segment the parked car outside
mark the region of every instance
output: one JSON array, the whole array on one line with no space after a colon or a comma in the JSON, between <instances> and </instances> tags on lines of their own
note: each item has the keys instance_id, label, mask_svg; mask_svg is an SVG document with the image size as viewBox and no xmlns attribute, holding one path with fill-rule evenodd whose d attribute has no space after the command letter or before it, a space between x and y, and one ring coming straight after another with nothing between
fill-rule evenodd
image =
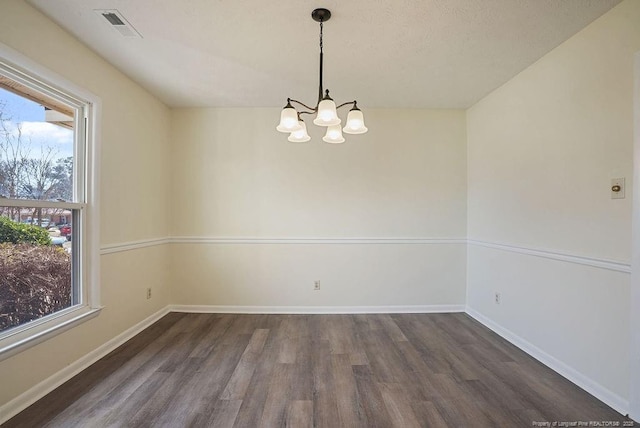
<instances>
[{"instance_id":1,"label":"parked car outside","mask_svg":"<svg viewBox=\"0 0 640 428\"><path fill-rule=\"evenodd\" d=\"M65 237L59 237L61 236L55 237L52 236L51 238L52 244L53 245L62 247L63 245L67 240Z\"/></svg>"},{"instance_id":2,"label":"parked car outside","mask_svg":"<svg viewBox=\"0 0 640 428\"><path fill-rule=\"evenodd\" d=\"M69 242L71 239L72 229L71 224L64 224L59 227L60 232L60 236L66 237L66 238Z\"/></svg>"},{"instance_id":3,"label":"parked car outside","mask_svg":"<svg viewBox=\"0 0 640 428\"><path fill-rule=\"evenodd\" d=\"M52 243L52 245L63 247L64 244L68 241L68 237L62 236L61 237L61 232L59 228L57 226L53 226L47 229Z\"/></svg>"},{"instance_id":4,"label":"parked car outside","mask_svg":"<svg viewBox=\"0 0 640 428\"><path fill-rule=\"evenodd\" d=\"M40 219L39 222L37 218L36 218L32 221L31 225L32 224L35 226L40 226L44 228L48 228L51 224L51 223L50 219L46 218Z\"/></svg>"}]
</instances>

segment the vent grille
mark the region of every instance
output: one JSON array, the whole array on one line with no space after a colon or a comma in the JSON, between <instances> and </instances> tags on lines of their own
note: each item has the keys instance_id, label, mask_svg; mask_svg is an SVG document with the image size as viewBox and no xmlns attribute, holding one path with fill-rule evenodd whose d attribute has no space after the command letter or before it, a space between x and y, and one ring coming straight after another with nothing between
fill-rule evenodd
<instances>
[{"instance_id":1,"label":"vent grille","mask_svg":"<svg viewBox=\"0 0 640 428\"><path fill-rule=\"evenodd\" d=\"M95 12L100 15L108 22L110 26L118 31L122 36L130 38L142 38L141 34L130 24L118 10L112 9L104 10L100 9L96 9Z\"/></svg>"},{"instance_id":2,"label":"vent grille","mask_svg":"<svg viewBox=\"0 0 640 428\"><path fill-rule=\"evenodd\" d=\"M125 25L125 23L114 13L109 12L107 13L102 13L103 17L104 17L113 25Z\"/></svg>"}]
</instances>

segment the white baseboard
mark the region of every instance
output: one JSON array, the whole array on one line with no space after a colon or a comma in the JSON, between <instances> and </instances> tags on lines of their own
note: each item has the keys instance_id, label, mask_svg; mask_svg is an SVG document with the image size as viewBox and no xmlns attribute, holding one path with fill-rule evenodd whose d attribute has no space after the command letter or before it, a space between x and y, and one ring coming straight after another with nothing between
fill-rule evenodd
<instances>
[{"instance_id":1,"label":"white baseboard","mask_svg":"<svg viewBox=\"0 0 640 428\"><path fill-rule=\"evenodd\" d=\"M245 306L211 305L170 305L169 309L173 312L202 313L225 313L248 314L365 314L388 313L440 313L465 312L465 305L414 305L392 306Z\"/></svg>"},{"instance_id":2,"label":"white baseboard","mask_svg":"<svg viewBox=\"0 0 640 428\"><path fill-rule=\"evenodd\" d=\"M467 314L531 356L589 393L614 409L623 415L627 415L629 410L629 402L622 397L609 390L603 386L532 344L473 309L467 306L466 311Z\"/></svg>"},{"instance_id":3,"label":"white baseboard","mask_svg":"<svg viewBox=\"0 0 640 428\"><path fill-rule=\"evenodd\" d=\"M23 393L0 407L0 425L25 409L91 365L99 360L170 312L169 307L165 307L107 342L66 367Z\"/></svg>"}]
</instances>

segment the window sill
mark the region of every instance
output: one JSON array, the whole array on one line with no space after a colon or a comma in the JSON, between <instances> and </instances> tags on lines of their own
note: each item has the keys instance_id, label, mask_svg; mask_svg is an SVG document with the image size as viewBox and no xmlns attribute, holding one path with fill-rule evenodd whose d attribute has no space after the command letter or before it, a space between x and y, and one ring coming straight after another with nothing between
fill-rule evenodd
<instances>
[{"instance_id":1,"label":"window sill","mask_svg":"<svg viewBox=\"0 0 640 428\"><path fill-rule=\"evenodd\" d=\"M34 322L34 325L23 329L17 328L16 332L0 339L0 362L23 351L68 330L99 315L103 307L93 308L85 307L73 308L64 313L39 322Z\"/></svg>"}]
</instances>

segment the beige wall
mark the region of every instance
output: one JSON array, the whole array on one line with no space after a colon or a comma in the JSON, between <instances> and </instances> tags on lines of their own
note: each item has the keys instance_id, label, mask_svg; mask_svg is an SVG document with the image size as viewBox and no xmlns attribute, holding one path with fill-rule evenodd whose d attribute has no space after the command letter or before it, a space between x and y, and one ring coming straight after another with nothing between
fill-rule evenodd
<instances>
[{"instance_id":1,"label":"beige wall","mask_svg":"<svg viewBox=\"0 0 640 428\"><path fill-rule=\"evenodd\" d=\"M600 261L612 260L628 266L630 258L633 115L633 55L640 47L640 1L626 0L467 111L468 149L468 234L470 239L492 244L507 244L527 250L542 250L578 259L583 257ZM508 249L471 245L469 251L467 300L471 308L571 369L621 403L628 399L629 381L629 273L518 253ZM626 176L628 198L621 200L610 200L610 179ZM494 304L494 291L502 294L501 304Z\"/></svg>"},{"instance_id":2,"label":"beige wall","mask_svg":"<svg viewBox=\"0 0 640 428\"><path fill-rule=\"evenodd\" d=\"M280 109L177 109L172 111L172 196L175 202L172 214L172 236L274 237L464 237L466 233L466 170L465 113L457 110L367 110L366 119L372 125L365 135L345 135L347 140L344 144L333 145L322 142L321 128L308 124L313 140L307 143L288 143L287 135L275 131Z\"/></svg>"},{"instance_id":3,"label":"beige wall","mask_svg":"<svg viewBox=\"0 0 640 428\"><path fill-rule=\"evenodd\" d=\"M369 134L348 137L343 145L323 144L319 127L309 126L313 141L301 144L288 143L285 135L275 131L280 109L179 109L172 113L172 192L175 202L172 214L172 236L206 240L199 243L188 242L173 246L174 303L204 305L327 305L331 306L464 304L466 254L464 244L351 243L350 238L402 238L407 239L464 238L466 234L466 159L464 111L366 110ZM264 244L266 238L342 239L338 243ZM220 244L205 238L254 238L251 242ZM312 292L313 280L322 281L322 291Z\"/></svg>"},{"instance_id":4,"label":"beige wall","mask_svg":"<svg viewBox=\"0 0 640 428\"><path fill-rule=\"evenodd\" d=\"M3 0L0 4L0 42L101 98L102 102L101 141L101 245L155 238L165 238L168 232L166 187L168 182L169 109L87 48L23 1ZM101 256L101 301L105 308L98 317L15 356L0 362L0 406L32 387L165 306L169 303L167 264L169 254L166 245L105 255ZM154 298L146 300L145 289L150 285L154 290Z\"/></svg>"},{"instance_id":5,"label":"beige wall","mask_svg":"<svg viewBox=\"0 0 640 428\"><path fill-rule=\"evenodd\" d=\"M305 307L316 307L315 311L332 310L365 310L372 307L385 308L391 312L396 307L441 306L456 305L462 310L465 299L465 271L466 249L464 244L268 244L261 243L222 244L177 244L172 246L172 271L174 283L172 302L176 304L253 307L244 310L306 310ZM321 280L321 291L313 291L314 280Z\"/></svg>"}]
</instances>

